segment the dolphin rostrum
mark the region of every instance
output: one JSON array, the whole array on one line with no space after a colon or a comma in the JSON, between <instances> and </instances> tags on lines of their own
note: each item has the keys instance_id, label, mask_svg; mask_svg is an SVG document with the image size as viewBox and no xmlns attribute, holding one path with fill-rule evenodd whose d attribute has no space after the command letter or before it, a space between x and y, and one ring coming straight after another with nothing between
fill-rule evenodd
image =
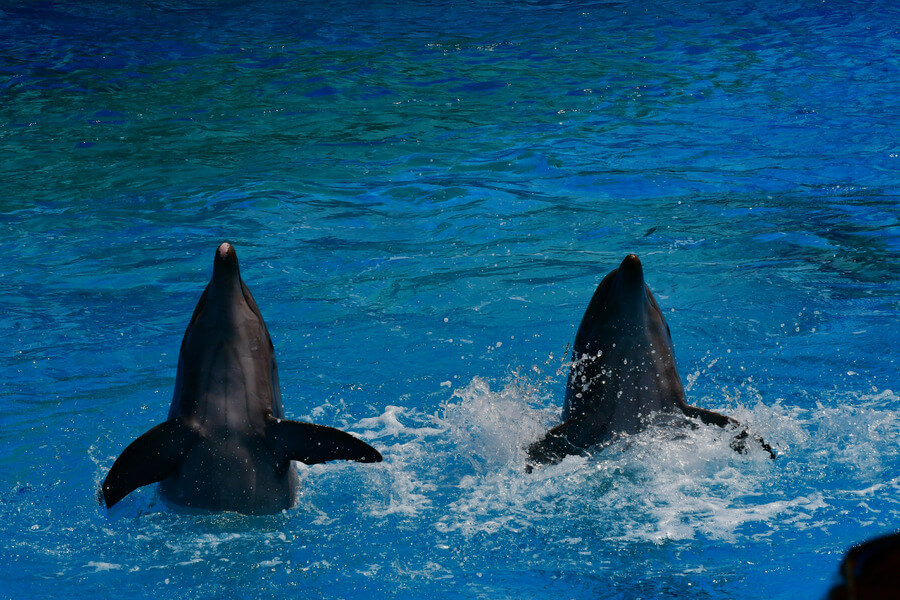
<instances>
[{"instance_id":1,"label":"dolphin rostrum","mask_svg":"<svg viewBox=\"0 0 900 600\"><path fill-rule=\"evenodd\" d=\"M136 488L160 481L160 494L172 504L192 508L253 514L275 513L295 505L299 479L294 460L310 465L332 460L382 461L380 453L365 442L335 428L284 419L273 345L255 300L241 278L236 253L231 244L222 243L215 253L212 277L194 311L182 341L173 398L167 421L155 426L129 445L114 463L102 486L102 497L109 508Z\"/></svg>"},{"instance_id":2,"label":"dolphin rostrum","mask_svg":"<svg viewBox=\"0 0 900 600\"><path fill-rule=\"evenodd\" d=\"M563 422L527 449L529 460L540 463L555 463L570 454L582 454L590 447L612 441L616 435L634 433L644 429L651 419L660 415L680 413L708 424L742 429L732 441L732 447L743 453L747 438L751 437L774 458L774 451L765 441L743 429L736 420L722 414L686 404L680 376L676 368L669 328L650 290L644 282L641 262L635 254L630 254L600 282L590 302L576 334L573 350L573 362L568 379L562 415Z\"/></svg>"}]
</instances>

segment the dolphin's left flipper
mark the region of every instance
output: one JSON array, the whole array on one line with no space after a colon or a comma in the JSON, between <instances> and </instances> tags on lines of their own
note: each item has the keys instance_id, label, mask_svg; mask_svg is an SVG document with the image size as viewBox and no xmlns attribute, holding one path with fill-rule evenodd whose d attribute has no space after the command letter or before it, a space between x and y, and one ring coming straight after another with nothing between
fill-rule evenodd
<instances>
[{"instance_id":1,"label":"dolphin's left flipper","mask_svg":"<svg viewBox=\"0 0 900 600\"><path fill-rule=\"evenodd\" d=\"M776 453L772 448L764 439L757 435L751 433L736 420L732 418L713 411L689 405L684 405L682 409L687 416L691 418L696 418L707 424L715 425L725 428L733 426L741 428L741 430L734 438L731 443L731 447L736 451L742 454L747 451L746 441L751 438L760 446L769 453L772 459L776 459Z\"/></svg>"},{"instance_id":2,"label":"dolphin's left flipper","mask_svg":"<svg viewBox=\"0 0 900 600\"><path fill-rule=\"evenodd\" d=\"M331 427L289 420L279 420L273 419L267 429L267 434L285 459L298 461L310 465L333 460L351 460L359 462L382 462L382 456L375 448L350 434Z\"/></svg>"},{"instance_id":3,"label":"dolphin's left flipper","mask_svg":"<svg viewBox=\"0 0 900 600\"><path fill-rule=\"evenodd\" d=\"M565 433L567 422L556 427L550 431L541 439L531 444L527 449L527 454L529 461L544 464L554 464L559 462L567 455L579 453L580 449L574 446L568 439ZM526 464L526 471L531 472L532 464Z\"/></svg>"},{"instance_id":4,"label":"dolphin's left flipper","mask_svg":"<svg viewBox=\"0 0 900 600\"><path fill-rule=\"evenodd\" d=\"M142 486L161 481L170 475L178 466L182 457L196 437L196 433L179 417L160 424L146 432L127 447L114 463L102 485L101 492L107 508L111 507L132 491Z\"/></svg>"},{"instance_id":5,"label":"dolphin's left flipper","mask_svg":"<svg viewBox=\"0 0 900 600\"><path fill-rule=\"evenodd\" d=\"M553 428L541 439L531 444L527 449L528 459L536 463L545 464L554 464L559 462L568 455L584 455L587 449L595 445L595 440L601 439L604 433L596 425L592 425L584 419L575 417ZM526 472L531 472L532 465L526 464Z\"/></svg>"}]
</instances>

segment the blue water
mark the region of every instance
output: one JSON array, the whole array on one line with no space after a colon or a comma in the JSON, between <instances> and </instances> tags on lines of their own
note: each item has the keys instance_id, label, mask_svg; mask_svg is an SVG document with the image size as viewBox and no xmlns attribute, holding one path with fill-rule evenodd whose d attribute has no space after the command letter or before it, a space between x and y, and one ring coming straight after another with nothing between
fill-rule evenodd
<instances>
[{"instance_id":1,"label":"blue water","mask_svg":"<svg viewBox=\"0 0 900 600\"><path fill-rule=\"evenodd\" d=\"M150 2L0 3L0 345L0 598L160 598L819 598L834 581L840 556L853 542L900 528L900 285L900 109L900 10L892 0L859 1L560 2ZM351 430L383 451L384 463L302 466L300 506L272 517L179 514L144 487L107 512L96 501L97 487L124 446L167 416L181 335L210 273L215 247L231 240L274 340L287 415ZM780 458L732 453L727 435L706 426L679 436L648 430L589 458L574 457L526 476L523 448L560 419L569 345L596 283L629 252L637 252L671 328L690 402L734 415L772 443Z\"/></svg>"}]
</instances>

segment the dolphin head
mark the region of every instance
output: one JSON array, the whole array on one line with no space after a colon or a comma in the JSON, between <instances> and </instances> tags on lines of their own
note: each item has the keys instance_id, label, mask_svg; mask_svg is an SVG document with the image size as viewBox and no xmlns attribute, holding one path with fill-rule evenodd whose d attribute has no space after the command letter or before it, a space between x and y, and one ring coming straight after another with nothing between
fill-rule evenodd
<instances>
[{"instance_id":1,"label":"dolphin head","mask_svg":"<svg viewBox=\"0 0 900 600\"><path fill-rule=\"evenodd\" d=\"M264 327L263 318L249 289L241 278L239 263L236 251L233 245L227 242L223 242L218 247L214 256L212 277L194 313L191 321L192 325L202 313L221 315L220 319L228 318L228 315L259 322Z\"/></svg>"},{"instance_id":2,"label":"dolphin head","mask_svg":"<svg viewBox=\"0 0 900 600\"><path fill-rule=\"evenodd\" d=\"M620 330L638 336L644 323L648 306L652 306L657 314L659 311L644 280L641 260L634 254L630 254L624 258L619 267L605 277L594 296L597 304L592 300L594 311L588 310L594 327L607 326L612 330Z\"/></svg>"},{"instance_id":3,"label":"dolphin head","mask_svg":"<svg viewBox=\"0 0 900 600\"><path fill-rule=\"evenodd\" d=\"M576 352L596 354L610 351L614 347L631 347L648 343L659 338L669 339L668 328L651 292L644 281L642 264L636 254L630 254L624 258L619 267L610 272L599 284L584 315L576 337L574 348Z\"/></svg>"},{"instance_id":4,"label":"dolphin head","mask_svg":"<svg viewBox=\"0 0 900 600\"><path fill-rule=\"evenodd\" d=\"M194 311L182 341L174 393L169 418L185 415L200 415L212 419L217 413L226 414L229 421L241 411L233 410L243 401L243 413L258 415L260 419L270 413L277 417L283 416L274 350L266 325L251 292L242 280L236 251L232 244L226 242L219 245L214 255L212 276ZM233 389L252 388L253 394L234 394Z\"/></svg>"},{"instance_id":5,"label":"dolphin head","mask_svg":"<svg viewBox=\"0 0 900 600\"><path fill-rule=\"evenodd\" d=\"M636 425L629 422L619 422L618 415L627 420L633 420L635 415L647 416L650 412L668 408L683 402L683 388L675 366L674 355L669 329L664 317L644 279L641 261L636 254L629 254L599 284L580 324L573 349L573 364L567 389L563 418L567 419L589 412L597 413L601 419L611 421L613 426L625 430L635 429Z\"/></svg>"},{"instance_id":6,"label":"dolphin head","mask_svg":"<svg viewBox=\"0 0 900 600\"><path fill-rule=\"evenodd\" d=\"M235 295L244 296L243 287L237 255L233 246L229 242L224 242L216 249L213 265L213 273L208 288L208 302L214 305L219 304L228 305L233 302Z\"/></svg>"}]
</instances>

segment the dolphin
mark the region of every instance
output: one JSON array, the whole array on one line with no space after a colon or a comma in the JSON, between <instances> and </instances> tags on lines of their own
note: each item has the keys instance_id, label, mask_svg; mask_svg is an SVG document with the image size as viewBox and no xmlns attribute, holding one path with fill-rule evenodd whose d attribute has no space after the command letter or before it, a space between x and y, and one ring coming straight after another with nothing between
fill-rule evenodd
<instances>
[{"instance_id":1,"label":"dolphin","mask_svg":"<svg viewBox=\"0 0 900 600\"><path fill-rule=\"evenodd\" d=\"M230 243L222 243L215 252L212 277L193 312L181 345L174 392L167 420L151 429L127 446L110 469L100 491L108 509L138 487L158 482L161 495L172 504L187 508L255 514L272 514L292 507L296 503L299 480L295 460L309 465L334 460L381 462L382 455L368 444L347 433L330 427L285 419L273 344L254 298L240 276L236 251Z\"/></svg>"},{"instance_id":2,"label":"dolphin","mask_svg":"<svg viewBox=\"0 0 900 600\"><path fill-rule=\"evenodd\" d=\"M538 463L556 463L568 454L584 454L589 447L610 443L617 435L636 433L661 416L682 415L708 424L741 429L731 444L739 452L745 452L747 438L752 437L774 458L775 454L767 443L741 427L737 421L719 413L686 404L682 381L676 368L670 330L654 297L644 280L641 262L635 254L630 254L598 284L576 334L573 349L573 362L568 379L562 415L563 423L529 446L527 452L529 460Z\"/></svg>"},{"instance_id":3,"label":"dolphin","mask_svg":"<svg viewBox=\"0 0 900 600\"><path fill-rule=\"evenodd\" d=\"M896 599L900 588L900 532L886 535L866 541L848 550L840 566L841 581L831 589L827 600L883 600Z\"/></svg>"}]
</instances>

